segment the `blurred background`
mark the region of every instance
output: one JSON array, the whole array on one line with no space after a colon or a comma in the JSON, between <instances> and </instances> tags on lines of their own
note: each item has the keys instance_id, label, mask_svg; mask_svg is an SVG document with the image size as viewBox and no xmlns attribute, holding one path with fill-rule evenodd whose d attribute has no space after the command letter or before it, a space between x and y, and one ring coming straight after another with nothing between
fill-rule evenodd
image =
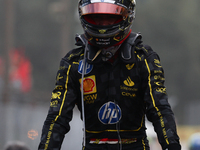
<instances>
[{"instance_id":1,"label":"blurred background","mask_svg":"<svg viewBox=\"0 0 200 150\"><path fill-rule=\"evenodd\" d=\"M51 97L51 93L54 87L56 74L61 58L70 50L75 48L74 41L75 33L83 33L78 16L77 5L79 0L0 0L0 150L9 141L17 140L25 142L29 146L31 150L37 149L39 143L42 126L47 114ZM136 14L136 18L132 28L133 32L142 32L144 43L150 45L160 56L162 65L165 71L166 85L170 103L175 114L182 146L184 150L187 150L190 143L188 141L190 136L196 132L200 132L200 98L200 93L199 89L200 81L200 70L199 66L200 62L200 53L199 49L200 45L200 21L199 17L200 11L200 0L169 0L165 1L157 0L137 0ZM75 109L74 114L74 118L71 124L71 131L66 137L63 143L62 149L71 149L80 150L82 138L81 122L79 119L79 112ZM151 126L149 132L152 132Z\"/></svg>"}]
</instances>

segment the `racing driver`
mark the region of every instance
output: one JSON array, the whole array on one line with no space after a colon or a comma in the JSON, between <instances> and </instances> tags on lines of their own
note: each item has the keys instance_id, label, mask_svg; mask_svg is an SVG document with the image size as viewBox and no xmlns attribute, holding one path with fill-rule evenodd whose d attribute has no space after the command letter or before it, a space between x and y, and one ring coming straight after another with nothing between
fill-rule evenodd
<instances>
[{"instance_id":1,"label":"racing driver","mask_svg":"<svg viewBox=\"0 0 200 150\"><path fill-rule=\"evenodd\" d=\"M152 50L150 46L143 44L141 34L132 32L131 27L135 17L135 8L136 4L135 0L80 0L78 7L80 21L85 34L76 35L76 48L68 52L65 57L61 60L59 69L57 73L56 84L52 94L51 103L47 117L44 123L40 142L38 150L60 150L65 135L70 129L69 123L72 119L73 113L73 109L76 104L80 111L83 124L83 150L148 150L150 149L146 134L145 117L152 123L162 150L180 150L181 148L176 129L176 125L173 112L169 104L165 86L164 85L164 72L160 62L159 56Z\"/></svg>"}]
</instances>

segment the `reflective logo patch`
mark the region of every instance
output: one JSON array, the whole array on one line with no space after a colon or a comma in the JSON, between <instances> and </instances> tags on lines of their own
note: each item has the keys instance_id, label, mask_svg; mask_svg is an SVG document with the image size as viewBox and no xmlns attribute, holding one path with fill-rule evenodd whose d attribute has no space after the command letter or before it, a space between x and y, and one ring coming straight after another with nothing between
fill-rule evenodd
<instances>
[{"instance_id":1,"label":"reflective logo patch","mask_svg":"<svg viewBox=\"0 0 200 150\"><path fill-rule=\"evenodd\" d=\"M98 113L98 117L100 121L104 124L114 124L120 121L121 117L122 113L121 115L121 111L120 107L116 104L112 102L107 102L109 103L105 103L100 109Z\"/></svg>"},{"instance_id":2,"label":"reflective logo patch","mask_svg":"<svg viewBox=\"0 0 200 150\"><path fill-rule=\"evenodd\" d=\"M85 70L84 74L87 74L91 72L93 68L93 65L86 62L88 61L85 61L85 62ZM83 71L83 61L82 59L79 63L78 70L78 71L81 75Z\"/></svg>"},{"instance_id":3,"label":"reflective logo patch","mask_svg":"<svg viewBox=\"0 0 200 150\"><path fill-rule=\"evenodd\" d=\"M96 91L96 80L94 75L86 77L85 77L83 81L83 87L84 95L87 94L89 94L96 93L97 89ZM83 79L79 79L80 85L82 80Z\"/></svg>"}]
</instances>

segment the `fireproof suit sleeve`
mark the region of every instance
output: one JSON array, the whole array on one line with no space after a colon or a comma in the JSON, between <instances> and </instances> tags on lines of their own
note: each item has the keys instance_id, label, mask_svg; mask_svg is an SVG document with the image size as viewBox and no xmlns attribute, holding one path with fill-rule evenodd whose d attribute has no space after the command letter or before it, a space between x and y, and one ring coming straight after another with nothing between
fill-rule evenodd
<instances>
[{"instance_id":1,"label":"fireproof suit sleeve","mask_svg":"<svg viewBox=\"0 0 200 150\"><path fill-rule=\"evenodd\" d=\"M70 130L69 122L71 121L72 117L72 111L74 107L77 100L78 94L76 93L75 84L73 78L72 65L64 59L62 59L60 63L60 66L58 72L57 71L56 84L55 89L53 90L48 114L43 126L41 140L39 145L38 150L60 150L65 134Z\"/></svg>"},{"instance_id":2,"label":"fireproof suit sleeve","mask_svg":"<svg viewBox=\"0 0 200 150\"><path fill-rule=\"evenodd\" d=\"M146 53L146 57L144 57L143 66L143 71L145 72L142 72L145 86L145 94L144 99L146 103L146 107L147 109L146 113L148 120L152 122L154 127L154 129L157 134L159 142L161 145L163 150L167 149L170 150L176 149L177 150L181 149L181 147L179 143L179 138L177 134L175 121L173 112L168 102L168 96L167 98L166 88L164 85L165 80L164 76L164 72L160 62L159 56L148 46L143 47L143 48Z\"/></svg>"}]
</instances>

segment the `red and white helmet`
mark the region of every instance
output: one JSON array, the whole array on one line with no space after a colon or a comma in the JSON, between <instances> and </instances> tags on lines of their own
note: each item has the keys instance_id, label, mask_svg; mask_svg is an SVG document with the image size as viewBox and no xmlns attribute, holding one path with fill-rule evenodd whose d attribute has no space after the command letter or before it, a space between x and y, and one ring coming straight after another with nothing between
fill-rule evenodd
<instances>
[{"instance_id":1,"label":"red and white helmet","mask_svg":"<svg viewBox=\"0 0 200 150\"><path fill-rule=\"evenodd\" d=\"M84 30L85 34L86 37L91 44L100 48L107 47L119 44L125 39L130 32L133 21L135 17L135 8L136 4L135 0L80 0L79 3L79 14L82 26ZM101 15L99 14L118 16L120 16L120 19L115 22L114 24L110 25L98 25L91 19L91 15Z\"/></svg>"}]
</instances>

